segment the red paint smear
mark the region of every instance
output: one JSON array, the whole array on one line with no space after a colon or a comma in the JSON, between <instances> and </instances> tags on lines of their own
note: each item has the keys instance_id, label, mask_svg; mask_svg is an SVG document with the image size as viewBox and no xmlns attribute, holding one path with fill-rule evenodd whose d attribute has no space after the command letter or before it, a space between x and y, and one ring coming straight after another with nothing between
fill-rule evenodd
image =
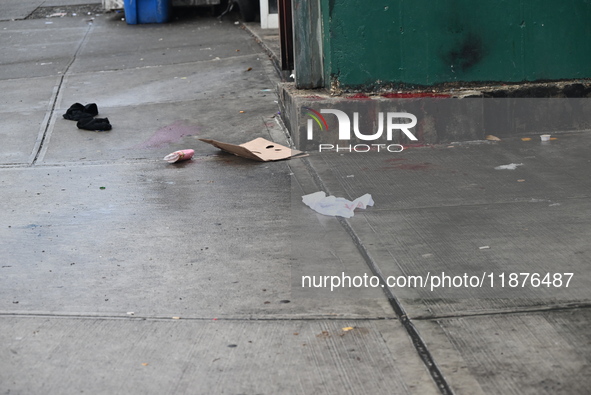
<instances>
[{"instance_id":1,"label":"red paint smear","mask_svg":"<svg viewBox=\"0 0 591 395\"><path fill-rule=\"evenodd\" d=\"M362 93L357 93L357 94L350 96L347 97L347 99L353 99L366 100L370 100L372 99L368 96Z\"/></svg>"},{"instance_id":2,"label":"red paint smear","mask_svg":"<svg viewBox=\"0 0 591 395\"><path fill-rule=\"evenodd\" d=\"M394 99L399 98L448 98L453 97L449 94L445 94L435 93L422 92L424 93L386 93L382 95L383 96L381 97Z\"/></svg>"},{"instance_id":3,"label":"red paint smear","mask_svg":"<svg viewBox=\"0 0 591 395\"><path fill-rule=\"evenodd\" d=\"M183 120L180 120L159 129L147 140L131 148L134 149L142 149L159 148L178 141L185 136L195 135L199 133L200 128Z\"/></svg>"},{"instance_id":4,"label":"red paint smear","mask_svg":"<svg viewBox=\"0 0 591 395\"><path fill-rule=\"evenodd\" d=\"M428 169L431 165L430 163L422 163L420 164L402 164L395 166L397 168L403 170L424 170Z\"/></svg>"},{"instance_id":5,"label":"red paint smear","mask_svg":"<svg viewBox=\"0 0 591 395\"><path fill-rule=\"evenodd\" d=\"M418 163L412 164L406 163L402 163L390 166L382 167L383 170L390 170L394 169L403 170L414 170L412 171L421 170L426 170L430 168L431 167L431 163L424 162L426 163Z\"/></svg>"},{"instance_id":6,"label":"red paint smear","mask_svg":"<svg viewBox=\"0 0 591 395\"><path fill-rule=\"evenodd\" d=\"M413 148L418 148L429 147L433 148L434 147L430 144L420 143L415 143L413 144L402 144L402 145L404 149Z\"/></svg>"}]
</instances>

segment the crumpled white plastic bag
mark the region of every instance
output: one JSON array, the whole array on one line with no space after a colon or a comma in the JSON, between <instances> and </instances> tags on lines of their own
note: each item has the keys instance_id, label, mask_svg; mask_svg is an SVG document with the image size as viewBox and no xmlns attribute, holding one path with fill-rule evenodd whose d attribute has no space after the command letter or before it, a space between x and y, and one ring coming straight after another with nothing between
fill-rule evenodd
<instances>
[{"instance_id":1,"label":"crumpled white plastic bag","mask_svg":"<svg viewBox=\"0 0 591 395\"><path fill-rule=\"evenodd\" d=\"M523 163L518 164L514 163L510 163L512 164L504 165L503 165L495 167L495 170L513 170L517 169L518 166L523 166Z\"/></svg>"},{"instance_id":2,"label":"crumpled white plastic bag","mask_svg":"<svg viewBox=\"0 0 591 395\"><path fill-rule=\"evenodd\" d=\"M308 206L317 212L324 215L331 216L339 216L347 218L350 218L354 216L354 209L359 208L364 209L368 206L373 206L374 202L370 194L366 194L356 199L352 202L344 198L332 196L326 196L326 192L319 191L302 197L302 201Z\"/></svg>"}]
</instances>

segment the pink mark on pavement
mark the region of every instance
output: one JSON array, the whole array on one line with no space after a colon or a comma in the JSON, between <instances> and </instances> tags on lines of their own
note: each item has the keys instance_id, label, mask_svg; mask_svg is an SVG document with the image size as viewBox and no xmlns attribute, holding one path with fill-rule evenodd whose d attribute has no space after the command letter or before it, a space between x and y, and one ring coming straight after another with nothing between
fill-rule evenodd
<instances>
[{"instance_id":1,"label":"pink mark on pavement","mask_svg":"<svg viewBox=\"0 0 591 395\"><path fill-rule=\"evenodd\" d=\"M399 163L401 162L396 163L395 160L389 159L384 162L389 162L389 165L381 168L383 170L391 170L395 169L400 170L429 170L433 164L427 162L421 163Z\"/></svg>"},{"instance_id":2,"label":"pink mark on pavement","mask_svg":"<svg viewBox=\"0 0 591 395\"><path fill-rule=\"evenodd\" d=\"M146 149L159 148L178 141L185 136L198 135L200 131L199 127L191 124L185 120L179 120L167 126L165 126L159 129L147 140L132 147L132 149Z\"/></svg>"},{"instance_id":3,"label":"pink mark on pavement","mask_svg":"<svg viewBox=\"0 0 591 395\"><path fill-rule=\"evenodd\" d=\"M403 170L427 170L432 165L429 163L419 163L415 164L401 164L393 167Z\"/></svg>"},{"instance_id":4,"label":"pink mark on pavement","mask_svg":"<svg viewBox=\"0 0 591 395\"><path fill-rule=\"evenodd\" d=\"M421 143L414 143L412 144L402 144L404 148L404 149L415 148L433 148L435 147L431 144Z\"/></svg>"}]
</instances>

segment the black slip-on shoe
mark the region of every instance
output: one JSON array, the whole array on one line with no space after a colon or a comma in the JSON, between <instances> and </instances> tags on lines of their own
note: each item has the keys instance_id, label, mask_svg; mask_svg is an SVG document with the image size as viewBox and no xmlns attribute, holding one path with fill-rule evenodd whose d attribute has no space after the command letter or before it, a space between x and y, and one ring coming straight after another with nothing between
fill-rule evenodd
<instances>
[{"instance_id":1,"label":"black slip-on shoe","mask_svg":"<svg viewBox=\"0 0 591 395\"><path fill-rule=\"evenodd\" d=\"M87 114L91 114L89 115L94 116L98 115L98 108L96 104L94 103L90 103L84 106L84 112Z\"/></svg>"},{"instance_id":2,"label":"black slip-on shoe","mask_svg":"<svg viewBox=\"0 0 591 395\"><path fill-rule=\"evenodd\" d=\"M63 116L66 119L71 120L78 121L84 118L92 117L98 115L98 108L96 104L92 103L85 105L85 106L79 103L76 103L71 106Z\"/></svg>"},{"instance_id":3,"label":"black slip-on shoe","mask_svg":"<svg viewBox=\"0 0 591 395\"><path fill-rule=\"evenodd\" d=\"M107 118L91 118L83 118L77 122L77 127L80 129L95 131L107 131L112 129L112 126Z\"/></svg>"}]
</instances>

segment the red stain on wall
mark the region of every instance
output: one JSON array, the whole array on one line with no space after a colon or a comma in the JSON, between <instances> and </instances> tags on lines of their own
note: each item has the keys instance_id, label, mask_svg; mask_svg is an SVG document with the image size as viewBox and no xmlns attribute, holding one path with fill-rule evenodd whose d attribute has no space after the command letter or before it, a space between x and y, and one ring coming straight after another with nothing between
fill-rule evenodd
<instances>
[{"instance_id":1,"label":"red stain on wall","mask_svg":"<svg viewBox=\"0 0 591 395\"><path fill-rule=\"evenodd\" d=\"M367 95L362 93L358 93L347 97L347 99L368 100L372 100L370 99L372 98Z\"/></svg>"},{"instance_id":2,"label":"red stain on wall","mask_svg":"<svg viewBox=\"0 0 591 395\"><path fill-rule=\"evenodd\" d=\"M400 98L449 98L453 96L447 94L435 93L423 92L418 93L386 93L381 96L387 98L395 99Z\"/></svg>"}]
</instances>

